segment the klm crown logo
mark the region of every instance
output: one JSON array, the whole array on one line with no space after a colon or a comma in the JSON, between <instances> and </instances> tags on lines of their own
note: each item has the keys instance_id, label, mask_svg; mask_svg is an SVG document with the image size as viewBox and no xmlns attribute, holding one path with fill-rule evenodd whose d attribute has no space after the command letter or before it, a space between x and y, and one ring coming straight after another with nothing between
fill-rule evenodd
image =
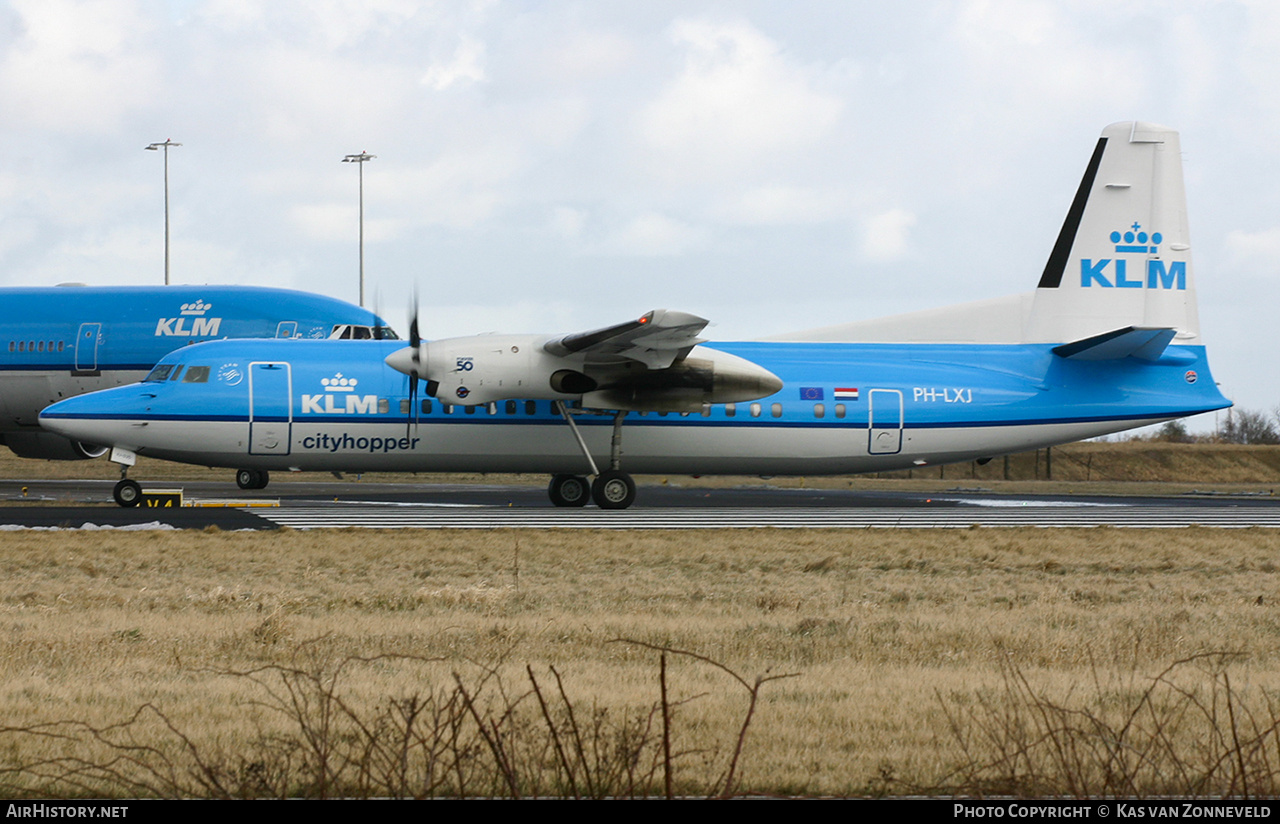
<instances>
[{"instance_id":1,"label":"klm crown logo","mask_svg":"<svg viewBox=\"0 0 1280 824\"><path fill-rule=\"evenodd\" d=\"M1081 258L1081 287L1124 288L1137 288L1186 290L1186 261L1175 261L1167 262L1157 256L1146 259L1146 277L1130 278L1127 268L1128 260L1119 257L1115 259L1105 258L1097 260ZM1111 231L1109 238L1117 255L1129 254L1158 255L1163 236L1160 232L1148 233L1142 230L1142 225L1135 221L1125 232Z\"/></svg>"},{"instance_id":2,"label":"klm crown logo","mask_svg":"<svg viewBox=\"0 0 1280 824\"><path fill-rule=\"evenodd\" d=\"M1152 233L1149 238L1146 232L1140 231L1141 225L1136 222L1125 232L1113 231L1110 235L1110 240L1115 246L1116 253L1127 253L1158 254L1158 246L1163 241L1162 234L1158 232ZM1151 245L1147 246L1149 240Z\"/></svg>"},{"instance_id":3,"label":"klm crown logo","mask_svg":"<svg viewBox=\"0 0 1280 824\"><path fill-rule=\"evenodd\" d=\"M186 316L204 316L207 311L212 308L212 304L205 303L202 299L198 299L192 303L182 304L180 308L180 314Z\"/></svg>"},{"instance_id":4,"label":"klm crown logo","mask_svg":"<svg viewBox=\"0 0 1280 824\"><path fill-rule=\"evenodd\" d=\"M326 392L354 392L359 380L355 378L347 378L343 377L342 373L336 373L333 378L324 378L320 381Z\"/></svg>"}]
</instances>

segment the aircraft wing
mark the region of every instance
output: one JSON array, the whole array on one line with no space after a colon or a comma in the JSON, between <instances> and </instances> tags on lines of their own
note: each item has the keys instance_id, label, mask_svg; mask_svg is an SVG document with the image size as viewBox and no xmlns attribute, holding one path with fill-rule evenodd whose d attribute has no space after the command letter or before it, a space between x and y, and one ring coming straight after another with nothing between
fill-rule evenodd
<instances>
[{"instance_id":1,"label":"aircraft wing","mask_svg":"<svg viewBox=\"0 0 1280 824\"><path fill-rule=\"evenodd\" d=\"M549 340L542 346L547 353L561 357L573 354L583 354L589 363L607 363L625 360L638 361L650 369L666 369L693 347L704 340L697 335L710 323L706 319L687 313L662 309L650 311L636 320L585 332L569 334Z\"/></svg>"}]
</instances>

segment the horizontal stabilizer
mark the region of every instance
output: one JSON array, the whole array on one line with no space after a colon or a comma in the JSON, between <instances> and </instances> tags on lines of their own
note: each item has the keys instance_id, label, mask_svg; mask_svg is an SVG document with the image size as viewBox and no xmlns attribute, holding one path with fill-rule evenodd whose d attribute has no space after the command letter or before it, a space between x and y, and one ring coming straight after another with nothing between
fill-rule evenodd
<instances>
[{"instance_id":1,"label":"horizontal stabilizer","mask_svg":"<svg viewBox=\"0 0 1280 824\"><path fill-rule=\"evenodd\" d=\"M1142 328L1130 326L1055 347L1052 351L1060 357L1078 360L1113 360L1130 357L1151 361L1158 360L1175 335L1175 330L1171 328Z\"/></svg>"}]
</instances>

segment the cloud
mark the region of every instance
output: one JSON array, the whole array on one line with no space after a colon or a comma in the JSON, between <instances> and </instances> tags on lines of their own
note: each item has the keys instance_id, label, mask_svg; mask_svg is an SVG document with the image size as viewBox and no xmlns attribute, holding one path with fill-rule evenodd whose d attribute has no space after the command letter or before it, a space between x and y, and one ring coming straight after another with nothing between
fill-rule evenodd
<instances>
[{"instance_id":1,"label":"cloud","mask_svg":"<svg viewBox=\"0 0 1280 824\"><path fill-rule=\"evenodd\" d=\"M550 222L550 229L554 234L567 239L575 239L581 236L588 216L586 211L567 207L558 207L553 210Z\"/></svg>"},{"instance_id":2,"label":"cloud","mask_svg":"<svg viewBox=\"0 0 1280 824\"><path fill-rule=\"evenodd\" d=\"M1225 240L1226 261L1223 268L1247 277L1260 279L1265 275L1269 281L1274 281L1274 275L1280 267L1277 263L1280 259L1280 228L1271 228L1252 233L1239 230L1233 230L1227 233Z\"/></svg>"},{"instance_id":3,"label":"cloud","mask_svg":"<svg viewBox=\"0 0 1280 824\"><path fill-rule=\"evenodd\" d=\"M104 0L97 2L73 2L69 0L13 0L10 7L20 33L3 47L4 56L0 64L0 106L7 121L20 123L26 128L45 128L58 131L110 131L118 127L125 119L153 102L160 85L160 62L147 40L155 27L135 3Z\"/></svg>"},{"instance_id":4,"label":"cloud","mask_svg":"<svg viewBox=\"0 0 1280 824\"><path fill-rule=\"evenodd\" d=\"M670 27L669 36L685 53L684 69L641 114L641 134L661 166L686 179L741 172L763 163L771 165L777 155L789 156L816 142L833 126L843 106L841 99L814 89L814 72L787 59L776 43L746 22L714 23L704 20L679 19Z\"/></svg>"},{"instance_id":5,"label":"cloud","mask_svg":"<svg viewBox=\"0 0 1280 824\"><path fill-rule=\"evenodd\" d=\"M422 79L422 84L439 91L464 82L479 82L485 79L484 63L485 47L482 42L464 34L460 39L458 46L451 59L446 63L439 63L430 67Z\"/></svg>"},{"instance_id":6,"label":"cloud","mask_svg":"<svg viewBox=\"0 0 1280 824\"><path fill-rule=\"evenodd\" d=\"M745 225L792 225L818 223L847 219L851 214L850 197L843 192L808 187L775 185L756 187L732 196L713 209L715 217L727 223Z\"/></svg>"},{"instance_id":7,"label":"cloud","mask_svg":"<svg viewBox=\"0 0 1280 824\"><path fill-rule=\"evenodd\" d=\"M670 256L679 255L701 245L704 240L704 232L693 226L658 213L648 213L635 218L591 249L595 254L638 256Z\"/></svg>"},{"instance_id":8,"label":"cloud","mask_svg":"<svg viewBox=\"0 0 1280 824\"><path fill-rule=\"evenodd\" d=\"M896 208L877 215L868 220L865 226L862 253L865 258L878 262L887 262L899 259L906 255L909 248L910 230L917 222L916 216L907 210Z\"/></svg>"}]
</instances>

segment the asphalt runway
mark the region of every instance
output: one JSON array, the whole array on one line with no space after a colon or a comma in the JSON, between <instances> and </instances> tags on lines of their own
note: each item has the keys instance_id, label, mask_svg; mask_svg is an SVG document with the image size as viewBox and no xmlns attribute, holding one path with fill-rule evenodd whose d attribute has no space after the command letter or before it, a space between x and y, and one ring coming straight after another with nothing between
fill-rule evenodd
<instances>
[{"instance_id":1,"label":"asphalt runway","mask_svg":"<svg viewBox=\"0 0 1280 824\"><path fill-rule=\"evenodd\" d=\"M265 490L245 492L226 482L182 483L185 499L220 505L209 506L121 509L111 501L111 481L0 480L0 528L110 528L249 529L350 527L367 528L616 528L641 529L736 528L946 528L1034 526L1047 527L1280 527L1280 500L1273 496L1141 496L1005 495L978 488L958 487L938 492L745 488L713 489L673 486L641 486L638 504L625 511L554 508L541 487L470 484L404 484L345 481L277 483Z\"/></svg>"}]
</instances>

